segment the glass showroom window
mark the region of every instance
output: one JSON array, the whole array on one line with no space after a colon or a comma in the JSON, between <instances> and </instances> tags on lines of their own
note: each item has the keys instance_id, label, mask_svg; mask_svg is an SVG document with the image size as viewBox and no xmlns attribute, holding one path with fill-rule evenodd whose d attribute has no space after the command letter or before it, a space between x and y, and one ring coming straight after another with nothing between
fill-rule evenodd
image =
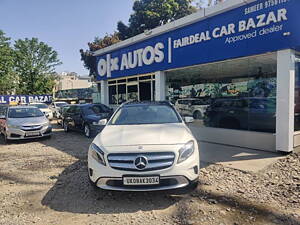
<instances>
[{"instance_id":1,"label":"glass showroom window","mask_svg":"<svg viewBox=\"0 0 300 225\"><path fill-rule=\"evenodd\" d=\"M294 121L294 127L295 131L300 131L300 56L298 56L300 55L296 56L295 80L295 109L294 114L295 112Z\"/></svg>"},{"instance_id":2,"label":"glass showroom window","mask_svg":"<svg viewBox=\"0 0 300 225\"><path fill-rule=\"evenodd\" d=\"M262 55L215 63L191 67L167 72L166 84L167 86L167 97L175 106L182 116L192 116L195 120L194 125L203 127L205 126L210 127L267 132L275 133L276 123L276 73L277 69L276 62L276 54Z\"/></svg>"}]
</instances>

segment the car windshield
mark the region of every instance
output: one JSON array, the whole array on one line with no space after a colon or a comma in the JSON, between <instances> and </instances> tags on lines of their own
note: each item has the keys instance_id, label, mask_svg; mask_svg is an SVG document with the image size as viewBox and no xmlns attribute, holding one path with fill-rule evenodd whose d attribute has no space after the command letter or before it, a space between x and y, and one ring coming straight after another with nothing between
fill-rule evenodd
<instances>
[{"instance_id":1,"label":"car windshield","mask_svg":"<svg viewBox=\"0 0 300 225\"><path fill-rule=\"evenodd\" d=\"M8 112L8 118L22 118L37 117L41 117L45 115L39 110L41 109L35 108L10 108Z\"/></svg>"},{"instance_id":2,"label":"car windshield","mask_svg":"<svg viewBox=\"0 0 300 225\"><path fill-rule=\"evenodd\" d=\"M120 108L117 112L112 119L110 123L112 125L123 125L144 124L152 124L175 123L180 123L181 119L180 118L172 107L165 105L133 105L129 106L125 106Z\"/></svg>"},{"instance_id":3,"label":"car windshield","mask_svg":"<svg viewBox=\"0 0 300 225\"><path fill-rule=\"evenodd\" d=\"M71 107L69 106L65 106L64 107L63 106L61 110L64 114L64 112L67 112L65 111Z\"/></svg>"},{"instance_id":4,"label":"car windshield","mask_svg":"<svg viewBox=\"0 0 300 225\"><path fill-rule=\"evenodd\" d=\"M88 115L92 115L96 114L97 115L101 113L103 113L103 111L100 105L93 105L91 106L85 107L83 111L84 111L84 114Z\"/></svg>"},{"instance_id":5,"label":"car windshield","mask_svg":"<svg viewBox=\"0 0 300 225\"><path fill-rule=\"evenodd\" d=\"M45 104L31 104L31 106L38 107L36 108L42 109L46 109L49 107Z\"/></svg>"},{"instance_id":6,"label":"car windshield","mask_svg":"<svg viewBox=\"0 0 300 225\"><path fill-rule=\"evenodd\" d=\"M61 107L67 105L67 103L63 102L59 103L55 103L56 107Z\"/></svg>"}]
</instances>

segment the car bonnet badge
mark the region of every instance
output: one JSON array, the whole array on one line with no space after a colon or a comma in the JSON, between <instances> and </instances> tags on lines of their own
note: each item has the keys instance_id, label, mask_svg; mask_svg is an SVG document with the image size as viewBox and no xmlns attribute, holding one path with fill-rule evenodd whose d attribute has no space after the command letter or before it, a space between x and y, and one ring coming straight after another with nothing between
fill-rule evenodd
<instances>
[{"instance_id":1,"label":"car bonnet badge","mask_svg":"<svg viewBox=\"0 0 300 225\"><path fill-rule=\"evenodd\" d=\"M139 170L141 170L145 169L148 163L148 161L146 157L144 156L139 156L135 159L134 163L135 167Z\"/></svg>"}]
</instances>

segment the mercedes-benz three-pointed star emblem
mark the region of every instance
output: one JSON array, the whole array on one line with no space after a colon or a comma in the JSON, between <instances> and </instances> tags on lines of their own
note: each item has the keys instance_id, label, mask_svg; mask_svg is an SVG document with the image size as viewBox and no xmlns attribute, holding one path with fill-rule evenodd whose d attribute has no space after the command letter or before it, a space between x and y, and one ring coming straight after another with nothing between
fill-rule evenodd
<instances>
[{"instance_id":1,"label":"mercedes-benz three-pointed star emblem","mask_svg":"<svg viewBox=\"0 0 300 225\"><path fill-rule=\"evenodd\" d=\"M141 170L145 169L148 163L148 161L146 157L144 156L139 156L135 159L134 163L135 167L139 170Z\"/></svg>"}]
</instances>

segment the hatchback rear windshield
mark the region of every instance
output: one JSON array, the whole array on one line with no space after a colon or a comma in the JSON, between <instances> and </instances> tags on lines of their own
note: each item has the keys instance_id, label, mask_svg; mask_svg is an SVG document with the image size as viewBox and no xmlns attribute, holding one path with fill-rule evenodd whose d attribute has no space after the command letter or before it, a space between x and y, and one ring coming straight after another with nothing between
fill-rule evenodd
<instances>
[{"instance_id":1,"label":"hatchback rear windshield","mask_svg":"<svg viewBox=\"0 0 300 225\"><path fill-rule=\"evenodd\" d=\"M11 108L13 109L9 109L8 114L8 118L22 118L37 117L41 117L45 115L37 108Z\"/></svg>"},{"instance_id":2,"label":"hatchback rear windshield","mask_svg":"<svg viewBox=\"0 0 300 225\"><path fill-rule=\"evenodd\" d=\"M114 116L111 120L110 124L113 125L123 125L144 124L152 124L175 123L180 123L181 121L180 117L178 115L172 107L165 105L131 105L133 106L129 106L121 107Z\"/></svg>"},{"instance_id":3,"label":"hatchback rear windshield","mask_svg":"<svg viewBox=\"0 0 300 225\"><path fill-rule=\"evenodd\" d=\"M62 102L60 103L55 103L56 107L61 107L67 105L67 103Z\"/></svg>"}]
</instances>

